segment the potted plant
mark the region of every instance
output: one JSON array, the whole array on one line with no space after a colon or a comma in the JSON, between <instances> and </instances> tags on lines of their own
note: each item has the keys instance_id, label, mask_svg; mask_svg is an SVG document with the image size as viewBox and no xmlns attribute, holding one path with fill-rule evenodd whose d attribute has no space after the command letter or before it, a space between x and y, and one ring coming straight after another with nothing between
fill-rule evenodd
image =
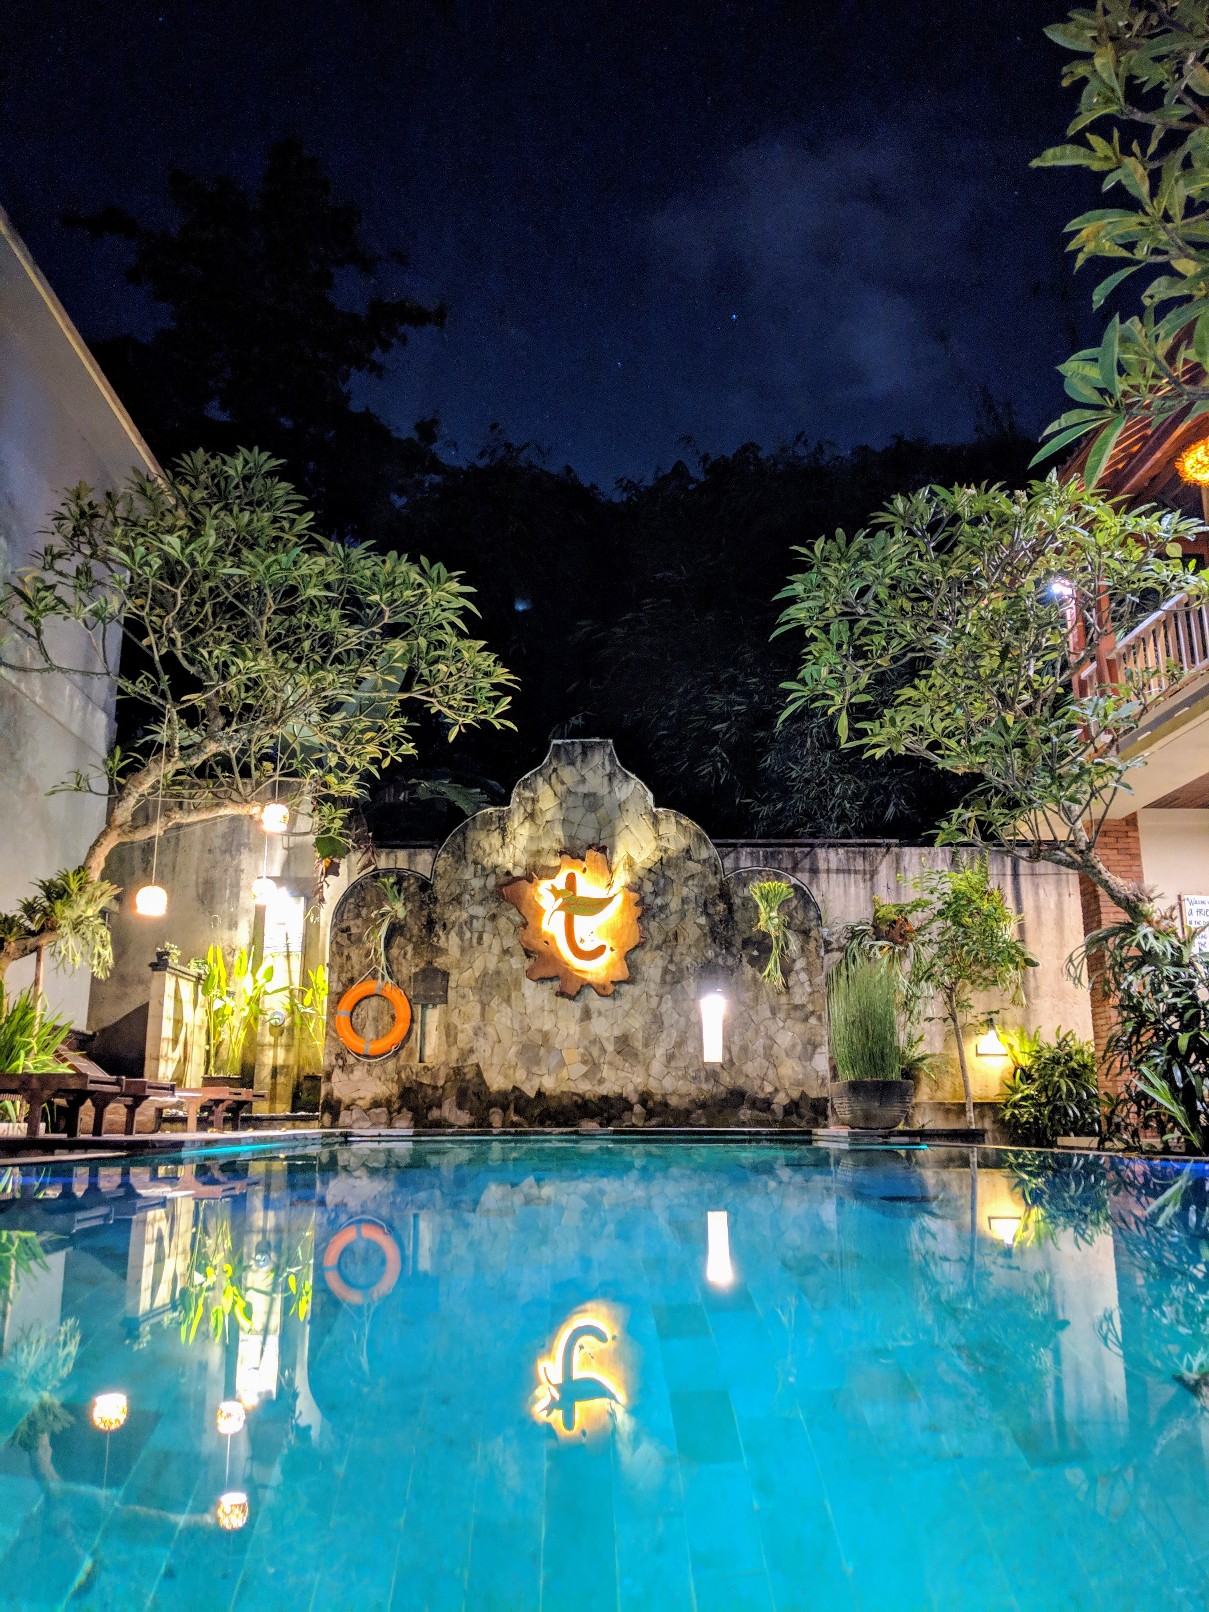
<instances>
[{"instance_id":1,"label":"potted plant","mask_svg":"<svg viewBox=\"0 0 1209 1612\"><path fill-rule=\"evenodd\" d=\"M896 965L888 958L852 956L839 963L829 975L827 992L831 1047L838 1079L831 1083L831 1106L838 1123L861 1129L892 1130L904 1121L914 1096L914 1082L903 1074L910 1056L900 1028L901 983Z\"/></svg>"}]
</instances>

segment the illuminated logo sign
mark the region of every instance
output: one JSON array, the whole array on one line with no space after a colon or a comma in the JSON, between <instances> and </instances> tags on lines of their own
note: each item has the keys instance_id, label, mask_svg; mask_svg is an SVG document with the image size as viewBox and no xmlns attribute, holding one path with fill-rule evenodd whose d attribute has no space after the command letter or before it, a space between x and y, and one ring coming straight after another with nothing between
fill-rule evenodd
<instances>
[{"instance_id":1,"label":"illuminated logo sign","mask_svg":"<svg viewBox=\"0 0 1209 1612\"><path fill-rule=\"evenodd\" d=\"M500 894L517 908L524 921L519 940L532 960L525 974L531 980L557 979L560 995L574 998L586 984L602 995L613 995L616 983L630 978L626 957L643 939L639 925L641 907L636 891L613 882L606 853L591 847L582 861L564 853L554 874L531 874L502 884Z\"/></svg>"},{"instance_id":2,"label":"illuminated logo sign","mask_svg":"<svg viewBox=\"0 0 1209 1612\"><path fill-rule=\"evenodd\" d=\"M586 1437L607 1427L614 1415L613 1406L625 1406L624 1385L616 1350L619 1340L616 1326L609 1314L598 1307L576 1313L561 1326L548 1355L537 1364L538 1385L532 1407L535 1420L553 1427L559 1437Z\"/></svg>"}]
</instances>

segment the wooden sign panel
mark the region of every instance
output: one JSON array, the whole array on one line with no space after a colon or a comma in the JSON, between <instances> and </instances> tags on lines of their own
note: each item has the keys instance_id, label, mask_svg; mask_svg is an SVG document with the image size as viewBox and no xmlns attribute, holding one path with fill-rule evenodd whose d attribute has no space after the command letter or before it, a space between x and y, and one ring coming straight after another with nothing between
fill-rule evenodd
<instances>
[{"instance_id":1,"label":"wooden sign panel","mask_svg":"<svg viewBox=\"0 0 1209 1612\"><path fill-rule=\"evenodd\" d=\"M514 879L500 886L500 893L522 916L521 945L532 959L525 975L531 980L555 979L561 996L573 998L588 984L601 996L613 995L616 983L629 979L627 956L643 939L639 923L641 907L637 893L629 887L614 885L605 851L592 847L581 861L563 852L556 871Z\"/></svg>"}]
</instances>

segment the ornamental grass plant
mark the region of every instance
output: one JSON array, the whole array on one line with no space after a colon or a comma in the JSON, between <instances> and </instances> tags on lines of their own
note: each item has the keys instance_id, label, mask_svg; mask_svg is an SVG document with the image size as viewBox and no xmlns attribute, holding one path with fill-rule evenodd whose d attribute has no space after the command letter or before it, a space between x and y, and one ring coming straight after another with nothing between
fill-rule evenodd
<instances>
[{"instance_id":1,"label":"ornamental grass plant","mask_svg":"<svg viewBox=\"0 0 1209 1612\"><path fill-rule=\"evenodd\" d=\"M896 1080L901 1078L904 1056L899 1023L900 980L898 970L889 959L849 958L839 963L829 975L827 991L831 1049L840 1080Z\"/></svg>"}]
</instances>

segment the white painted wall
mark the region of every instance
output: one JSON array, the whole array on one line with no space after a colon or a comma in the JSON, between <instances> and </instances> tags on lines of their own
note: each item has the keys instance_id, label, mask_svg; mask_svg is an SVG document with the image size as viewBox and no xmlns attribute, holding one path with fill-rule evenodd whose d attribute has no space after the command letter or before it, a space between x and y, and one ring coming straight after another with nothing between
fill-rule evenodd
<instances>
[{"instance_id":1,"label":"white painted wall","mask_svg":"<svg viewBox=\"0 0 1209 1612\"><path fill-rule=\"evenodd\" d=\"M37 549L49 515L69 488L82 481L101 489L118 484L135 468L155 470L152 456L7 219L0 210L0 574L22 566ZM109 748L115 691L108 678L0 670L0 911L9 911L30 892L31 881L77 864L103 819L103 802L80 795L48 795L49 790L76 770L95 769ZM48 993L56 1008L84 1025L90 980L47 971ZM19 988L32 977L32 962L12 968L8 983ZM87 648L82 637L66 650Z\"/></svg>"},{"instance_id":2,"label":"white painted wall","mask_svg":"<svg viewBox=\"0 0 1209 1612\"><path fill-rule=\"evenodd\" d=\"M1145 809L1138 812L1138 830L1145 882L1158 892L1164 905L1176 905L1183 894L1209 895L1209 810L1179 809Z\"/></svg>"}]
</instances>

